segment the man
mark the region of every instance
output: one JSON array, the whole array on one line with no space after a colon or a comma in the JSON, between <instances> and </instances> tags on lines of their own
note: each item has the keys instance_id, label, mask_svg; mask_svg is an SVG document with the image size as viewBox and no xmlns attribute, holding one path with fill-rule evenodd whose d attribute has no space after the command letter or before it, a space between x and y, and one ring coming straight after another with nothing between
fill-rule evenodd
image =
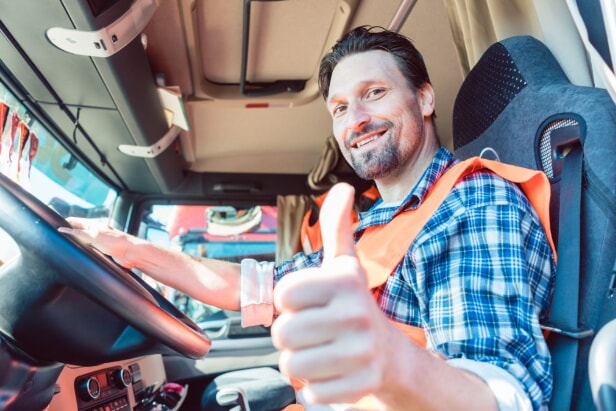
<instances>
[{"instance_id":1,"label":"man","mask_svg":"<svg viewBox=\"0 0 616 411\"><path fill-rule=\"evenodd\" d=\"M324 250L307 256L300 254L276 267L271 263L243 262L241 266L208 259L198 260L158 248L139 239L112 231L76 232L124 265L136 268L207 303L228 309L241 309L246 324L271 323L274 311L270 297L275 284L274 301L277 317L272 327L273 341L281 351L280 368L285 373L304 381L303 397L314 403L352 403L369 394L380 409L395 410L470 410L546 409L551 393L551 360L537 320L548 310L554 267L553 255L539 219L526 198L515 185L489 172L474 172L457 183L408 248L402 260L382 286L370 291L353 243L372 227L388 223L401 212L421 206L429 190L457 160L439 143L433 121L435 99L423 59L408 39L385 30L360 27L347 34L322 61L319 84L333 121L333 133L344 156L360 177L374 180L383 199L361 217L353 239L350 224L352 189L344 185L334 186L321 211ZM425 349L412 342L391 321L423 328L427 341Z\"/></svg>"}]
</instances>

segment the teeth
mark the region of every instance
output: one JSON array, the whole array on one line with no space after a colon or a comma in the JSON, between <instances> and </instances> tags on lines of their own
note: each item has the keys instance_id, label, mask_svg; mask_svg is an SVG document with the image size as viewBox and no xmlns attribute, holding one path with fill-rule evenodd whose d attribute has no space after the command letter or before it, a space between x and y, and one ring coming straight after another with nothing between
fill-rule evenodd
<instances>
[{"instance_id":1,"label":"teeth","mask_svg":"<svg viewBox=\"0 0 616 411\"><path fill-rule=\"evenodd\" d=\"M357 148L361 147L364 145L369 143L370 142L375 140L381 136L379 136L377 135L365 140L360 141L357 145L356 144Z\"/></svg>"}]
</instances>

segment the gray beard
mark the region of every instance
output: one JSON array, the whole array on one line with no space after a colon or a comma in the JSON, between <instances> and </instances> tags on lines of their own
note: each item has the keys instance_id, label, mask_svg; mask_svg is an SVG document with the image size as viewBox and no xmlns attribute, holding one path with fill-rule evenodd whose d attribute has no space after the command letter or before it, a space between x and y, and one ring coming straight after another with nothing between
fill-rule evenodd
<instances>
[{"instance_id":1,"label":"gray beard","mask_svg":"<svg viewBox=\"0 0 616 411\"><path fill-rule=\"evenodd\" d=\"M360 178L368 180L375 180L386 176L399 167L400 163L400 154L397 146L393 144L388 144L385 149L377 153L375 152L368 152L362 156L359 157L351 156L351 166Z\"/></svg>"}]
</instances>

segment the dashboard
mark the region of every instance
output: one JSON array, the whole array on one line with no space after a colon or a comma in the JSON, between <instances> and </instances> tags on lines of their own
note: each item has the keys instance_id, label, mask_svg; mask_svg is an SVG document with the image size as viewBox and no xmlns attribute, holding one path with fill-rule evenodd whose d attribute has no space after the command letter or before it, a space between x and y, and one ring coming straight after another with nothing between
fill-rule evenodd
<instances>
[{"instance_id":1,"label":"dashboard","mask_svg":"<svg viewBox=\"0 0 616 411\"><path fill-rule=\"evenodd\" d=\"M55 393L47 411L147 411L151 410L168 411L179 409L187 393L187 387L168 382L166 376L163 360L161 355L156 354L98 365L89 367L66 365L60 375L56 383Z\"/></svg>"}]
</instances>

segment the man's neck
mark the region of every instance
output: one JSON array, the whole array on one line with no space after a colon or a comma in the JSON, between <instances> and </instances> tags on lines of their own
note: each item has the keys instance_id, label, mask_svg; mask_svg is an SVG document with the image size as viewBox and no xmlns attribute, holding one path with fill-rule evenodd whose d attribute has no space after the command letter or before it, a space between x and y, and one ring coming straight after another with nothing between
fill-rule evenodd
<instances>
[{"instance_id":1,"label":"man's neck","mask_svg":"<svg viewBox=\"0 0 616 411\"><path fill-rule=\"evenodd\" d=\"M426 140L426 144L422 145L416 156L408 162L405 166L401 167L393 174L380 179L374 180L384 203L400 203L416 185L436 154L440 147L437 138L431 138Z\"/></svg>"}]
</instances>

